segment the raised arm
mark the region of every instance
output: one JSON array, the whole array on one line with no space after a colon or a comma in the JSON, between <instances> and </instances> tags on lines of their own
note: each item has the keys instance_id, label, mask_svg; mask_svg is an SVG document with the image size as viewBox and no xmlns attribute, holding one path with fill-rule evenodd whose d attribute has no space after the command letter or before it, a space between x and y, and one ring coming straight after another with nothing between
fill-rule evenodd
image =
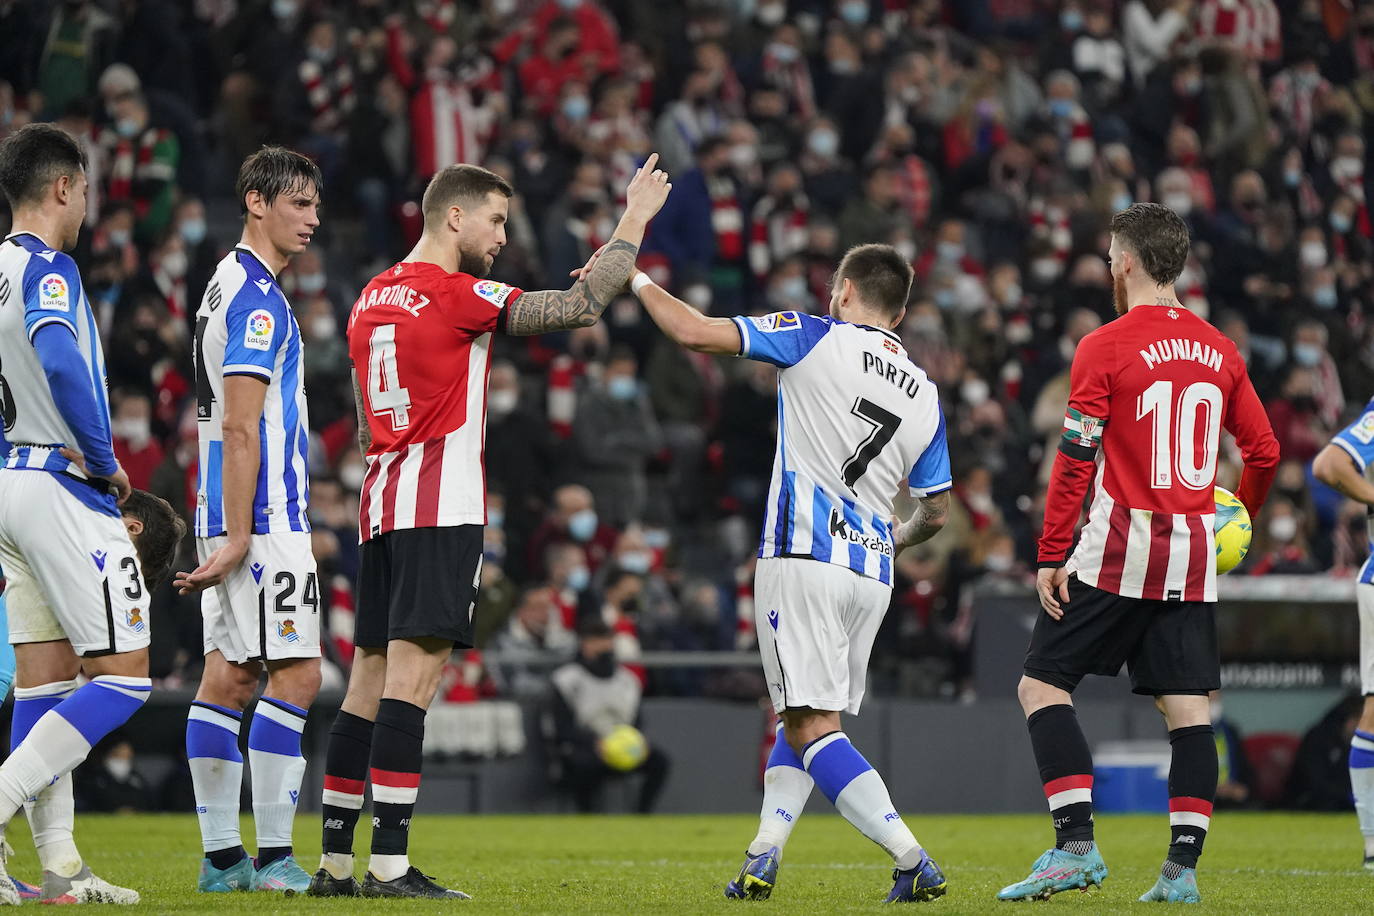
<instances>
[{"instance_id":1,"label":"raised arm","mask_svg":"<svg viewBox=\"0 0 1374 916\"><path fill-rule=\"evenodd\" d=\"M742 350L740 332L731 318L705 316L690 305L675 297L655 284L644 273L636 271L632 284L632 288L657 326L673 341L695 351L724 355L738 355Z\"/></svg>"},{"instance_id":2,"label":"raised arm","mask_svg":"<svg viewBox=\"0 0 1374 916\"><path fill-rule=\"evenodd\" d=\"M671 189L667 174L655 168L658 154L652 154L634 176L628 187L626 209L611 239L579 273L579 277L569 290L524 291L506 310L505 330L509 335L524 336L593 325L613 298L624 290L634 270L635 261L648 223L661 207Z\"/></svg>"}]
</instances>

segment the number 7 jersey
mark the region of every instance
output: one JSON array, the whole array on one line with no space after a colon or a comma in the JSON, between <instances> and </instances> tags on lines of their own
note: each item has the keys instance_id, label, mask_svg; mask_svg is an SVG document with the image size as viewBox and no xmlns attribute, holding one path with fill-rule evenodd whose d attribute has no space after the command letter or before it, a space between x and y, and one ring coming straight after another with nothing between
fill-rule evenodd
<instances>
[{"instance_id":1,"label":"number 7 jersey","mask_svg":"<svg viewBox=\"0 0 1374 916\"><path fill-rule=\"evenodd\" d=\"M372 279L354 304L348 321L348 345L371 438L360 502L360 536L363 541L395 529L485 524L485 416L492 333L502 325L505 306L521 294L521 289L462 273L449 273L429 262L400 262Z\"/></svg>"},{"instance_id":2,"label":"number 7 jersey","mask_svg":"<svg viewBox=\"0 0 1374 916\"><path fill-rule=\"evenodd\" d=\"M888 585L892 582L893 547L891 525L893 501L904 480L914 497L926 497L951 488L951 480L944 421L935 384L908 357L897 336L884 330L788 311L757 317L734 317L741 339L741 356L779 365L777 444L759 557L803 557L839 565Z\"/></svg>"},{"instance_id":3,"label":"number 7 jersey","mask_svg":"<svg viewBox=\"0 0 1374 916\"><path fill-rule=\"evenodd\" d=\"M1195 602L1216 600L1214 487L1222 427L1234 435L1246 467L1237 495L1253 515L1262 503L1278 461L1278 444L1235 345L1211 325L1181 307L1141 305L1083 338L1074 354L1067 414L1047 496L1039 559L1041 567L1064 565L1086 584L1124 597ZM1093 488L1089 517L1075 549L1064 563L1089 481Z\"/></svg>"}]
</instances>

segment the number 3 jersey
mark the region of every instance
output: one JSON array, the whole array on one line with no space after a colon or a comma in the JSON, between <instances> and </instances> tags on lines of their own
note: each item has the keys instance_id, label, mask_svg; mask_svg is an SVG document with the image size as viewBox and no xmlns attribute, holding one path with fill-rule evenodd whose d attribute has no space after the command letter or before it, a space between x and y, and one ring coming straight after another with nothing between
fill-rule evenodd
<instances>
[{"instance_id":1,"label":"number 3 jersey","mask_svg":"<svg viewBox=\"0 0 1374 916\"><path fill-rule=\"evenodd\" d=\"M779 365L777 444L759 557L805 557L842 566L888 585L892 583L893 547L890 523L893 501L903 480L914 497L926 497L951 488L951 479L944 420L935 384L910 360L896 335L879 329L788 311L757 317L734 317L741 337L741 356Z\"/></svg>"},{"instance_id":2,"label":"number 3 jersey","mask_svg":"<svg viewBox=\"0 0 1374 916\"><path fill-rule=\"evenodd\" d=\"M197 312L195 349L199 458L194 534L199 537L214 537L225 534L223 462L224 379L233 376L251 376L268 386L259 427L259 469L252 513L254 534L311 531L307 513L308 487L308 416L303 383L302 345L299 326L271 270L252 249L240 244L219 262Z\"/></svg>"},{"instance_id":3,"label":"number 3 jersey","mask_svg":"<svg viewBox=\"0 0 1374 916\"><path fill-rule=\"evenodd\" d=\"M1185 309L1165 306L1139 306L1082 339L1074 355L1067 413L1047 495L1039 558L1041 567L1064 565L1084 583L1121 596L1157 600L1216 601L1214 488L1222 427L1234 435L1246 466L1236 495L1254 516L1265 499L1278 461L1279 447L1235 345L1215 328ZM1094 488L1088 520L1071 555L1065 563L1088 484Z\"/></svg>"},{"instance_id":4,"label":"number 3 jersey","mask_svg":"<svg viewBox=\"0 0 1374 916\"><path fill-rule=\"evenodd\" d=\"M485 524L485 414L492 334L501 325L505 307L523 292L511 286L461 273L449 273L429 262L401 262L371 280L353 306L348 323L348 345L371 438L360 502L360 537L364 541L394 529Z\"/></svg>"}]
</instances>

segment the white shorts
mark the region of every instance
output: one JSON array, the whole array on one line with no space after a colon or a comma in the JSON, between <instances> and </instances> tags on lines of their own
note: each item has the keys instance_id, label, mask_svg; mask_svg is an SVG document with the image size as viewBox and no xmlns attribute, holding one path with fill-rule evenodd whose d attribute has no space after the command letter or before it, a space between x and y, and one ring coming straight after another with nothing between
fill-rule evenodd
<instances>
[{"instance_id":1,"label":"white shorts","mask_svg":"<svg viewBox=\"0 0 1374 916\"><path fill-rule=\"evenodd\" d=\"M1359 616L1360 648L1359 662L1361 681L1361 692L1367 696L1374 695L1374 585L1358 584L1356 588L1358 612Z\"/></svg>"},{"instance_id":2,"label":"white shorts","mask_svg":"<svg viewBox=\"0 0 1374 916\"><path fill-rule=\"evenodd\" d=\"M320 657L320 590L309 532L284 532L252 536L248 553L239 567L221 584L202 593L203 642L205 654L218 649L229 662L237 662ZM227 536L196 539L198 560L203 564L212 552L228 543Z\"/></svg>"},{"instance_id":3,"label":"white shorts","mask_svg":"<svg viewBox=\"0 0 1374 916\"><path fill-rule=\"evenodd\" d=\"M831 563L795 558L768 558L757 561L754 594L757 633L765 675L774 709L780 713L786 708L809 707L817 710L858 712L865 692L867 668L872 646L890 603L891 587Z\"/></svg>"},{"instance_id":4,"label":"white shorts","mask_svg":"<svg viewBox=\"0 0 1374 916\"><path fill-rule=\"evenodd\" d=\"M81 503L51 473L29 470L0 470L0 564L8 581L9 643L20 644L67 639L78 656L118 654L148 647L150 641L149 601L135 549L120 518L106 515Z\"/></svg>"}]
</instances>

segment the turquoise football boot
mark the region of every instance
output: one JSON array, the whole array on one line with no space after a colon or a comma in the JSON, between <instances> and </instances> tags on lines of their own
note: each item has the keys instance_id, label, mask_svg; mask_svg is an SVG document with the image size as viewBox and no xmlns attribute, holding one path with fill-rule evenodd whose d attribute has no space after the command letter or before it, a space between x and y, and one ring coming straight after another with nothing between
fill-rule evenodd
<instances>
[{"instance_id":1,"label":"turquoise football boot","mask_svg":"<svg viewBox=\"0 0 1374 916\"><path fill-rule=\"evenodd\" d=\"M1086 891L1089 887L1101 885L1107 876L1108 870L1096 846L1083 856L1056 849L1047 850L1034 864L1028 877L1001 890L996 897L1001 900L1047 899L1055 893L1073 889L1080 889Z\"/></svg>"},{"instance_id":2,"label":"turquoise football boot","mask_svg":"<svg viewBox=\"0 0 1374 916\"><path fill-rule=\"evenodd\" d=\"M1201 897L1197 884L1195 868L1184 867L1176 879L1170 879L1161 874L1152 888L1139 898L1139 902L1196 903L1200 903Z\"/></svg>"},{"instance_id":3,"label":"turquoise football boot","mask_svg":"<svg viewBox=\"0 0 1374 916\"><path fill-rule=\"evenodd\" d=\"M255 891L273 891L291 893L305 893L311 886L311 876L298 865L293 856L288 855L273 861L259 870L255 870L251 889Z\"/></svg>"},{"instance_id":4,"label":"turquoise football boot","mask_svg":"<svg viewBox=\"0 0 1374 916\"><path fill-rule=\"evenodd\" d=\"M208 858L203 858L198 883L198 891L204 893L220 893L250 890L253 884L254 872L252 860L246 856L240 861L225 869L218 869L213 866Z\"/></svg>"}]
</instances>

